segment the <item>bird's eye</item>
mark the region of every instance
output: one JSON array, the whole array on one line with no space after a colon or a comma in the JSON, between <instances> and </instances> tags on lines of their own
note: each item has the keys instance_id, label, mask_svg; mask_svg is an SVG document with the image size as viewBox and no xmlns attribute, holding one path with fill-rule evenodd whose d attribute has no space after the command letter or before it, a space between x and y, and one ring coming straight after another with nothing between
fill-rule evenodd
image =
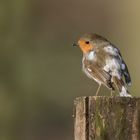
<instances>
[{"instance_id":1,"label":"bird's eye","mask_svg":"<svg viewBox=\"0 0 140 140\"><path fill-rule=\"evenodd\" d=\"M89 44L89 41L84 42L87 44Z\"/></svg>"}]
</instances>

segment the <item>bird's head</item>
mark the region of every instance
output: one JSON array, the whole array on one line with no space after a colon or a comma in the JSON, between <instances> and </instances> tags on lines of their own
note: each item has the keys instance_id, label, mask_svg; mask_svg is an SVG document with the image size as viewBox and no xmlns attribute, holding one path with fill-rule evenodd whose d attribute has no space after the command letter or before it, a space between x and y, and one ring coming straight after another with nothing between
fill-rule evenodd
<instances>
[{"instance_id":1,"label":"bird's head","mask_svg":"<svg viewBox=\"0 0 140 140\"><path fill-rule=\"evenodd\" d=\"M82 36L77 42L73 44L73 46L77 46L81 48L79 49L81 49L83 53L87 53L92 50L93 50L94 47L92 41L93 43L91 36L93 34L86 34Z\"/></svg>"},{"instance_id":2,"label":"bird's head","mask_svg":"<svg viewBox=\"0 0 140 140\"><path fill-rule=\"evenodd\" d=\"M74 43L73 46L77 46L80 47L80 48L84 54L89 52L93 50L97 47L98 47L99 43L99 42L106 41L106 40L99 35L90 33L88 34L86 34L81 37L77 42L78 43Z\"/></svg>"}]
</instances>

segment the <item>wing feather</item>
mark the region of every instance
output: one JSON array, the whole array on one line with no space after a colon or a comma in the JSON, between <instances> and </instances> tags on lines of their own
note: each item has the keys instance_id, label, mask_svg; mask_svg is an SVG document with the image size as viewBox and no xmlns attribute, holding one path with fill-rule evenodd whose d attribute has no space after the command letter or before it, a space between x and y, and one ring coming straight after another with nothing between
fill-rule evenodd
<instances>
[{"instance_id":1,"label":"wing feather","mask_svg":"<svg viewBox=\"0 0 140 140\"><path fill-rule=\"evenodd\" d=\"M113 83L112 85L111 79L111 75L103 69L102 68L102 67L97 64L99 63L94 62L96 63L88 63L90 62L85 59L84 62L86 67L85 68L88 72L88 73L90 76L91 77L99 83L101 83L107 87L112 89L113 90L114 90Z\"/></svg>"},{"instance_id":2,"label":"wing feather","mask_svg":"<svg viewBox=\"0 0 140 140\"><path fill-rule=\"evenodd\" d=\"M111 44L106 46L105 45L104 50L109 54L111 55L109 56L115 58L118 62L119 66L120 64L120 69L121 75L123 75L125 79L125 83L128 85L131 85L131 79L127 66L124 61L120 52L118 48Z\"/></svg>"}]
</instances>

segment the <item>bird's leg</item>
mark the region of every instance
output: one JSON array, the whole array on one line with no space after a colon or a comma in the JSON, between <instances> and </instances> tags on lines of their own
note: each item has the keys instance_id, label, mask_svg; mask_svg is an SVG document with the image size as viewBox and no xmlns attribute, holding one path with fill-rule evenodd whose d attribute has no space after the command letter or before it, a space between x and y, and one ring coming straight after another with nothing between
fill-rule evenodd
<instances>
[{"instance_id":1,"label":"bird's leg","mask_svg":"<svg viewBox=\"0 0 140 140\"><path fill-rule=\"evenodd\" d=\"M111 88L111 96L113 96L113 90Z\"/></svg>"},{"instance_id":2,"label":"bird's leg","mask_svg":"<svg viewBox=\"0 0 140 140\"><path fill-rule=\"evenodd\" d=\"M101 85L100 83L96 92L95 96L97 96L101 87Z\"/></svg>"}]
</instances>

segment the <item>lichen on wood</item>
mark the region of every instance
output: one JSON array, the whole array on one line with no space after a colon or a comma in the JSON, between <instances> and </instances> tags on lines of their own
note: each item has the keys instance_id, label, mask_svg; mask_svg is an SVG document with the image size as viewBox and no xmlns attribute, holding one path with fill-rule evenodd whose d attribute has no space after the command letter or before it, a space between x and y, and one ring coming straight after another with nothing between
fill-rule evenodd
<instances>
[{"instance_id":1,"label":"lichen on wood","mask_svg":"<svg viewBox=\"0 0 140 140\"><path fill-rule=\"evenodd\" d=\"M80 97L75 100L75 140L140 140L140 123L139 125L140 119L140 98L136 98L116 97L112 97L96 96L92 96L90 97Z\"/></svg>"}]
</instances>

